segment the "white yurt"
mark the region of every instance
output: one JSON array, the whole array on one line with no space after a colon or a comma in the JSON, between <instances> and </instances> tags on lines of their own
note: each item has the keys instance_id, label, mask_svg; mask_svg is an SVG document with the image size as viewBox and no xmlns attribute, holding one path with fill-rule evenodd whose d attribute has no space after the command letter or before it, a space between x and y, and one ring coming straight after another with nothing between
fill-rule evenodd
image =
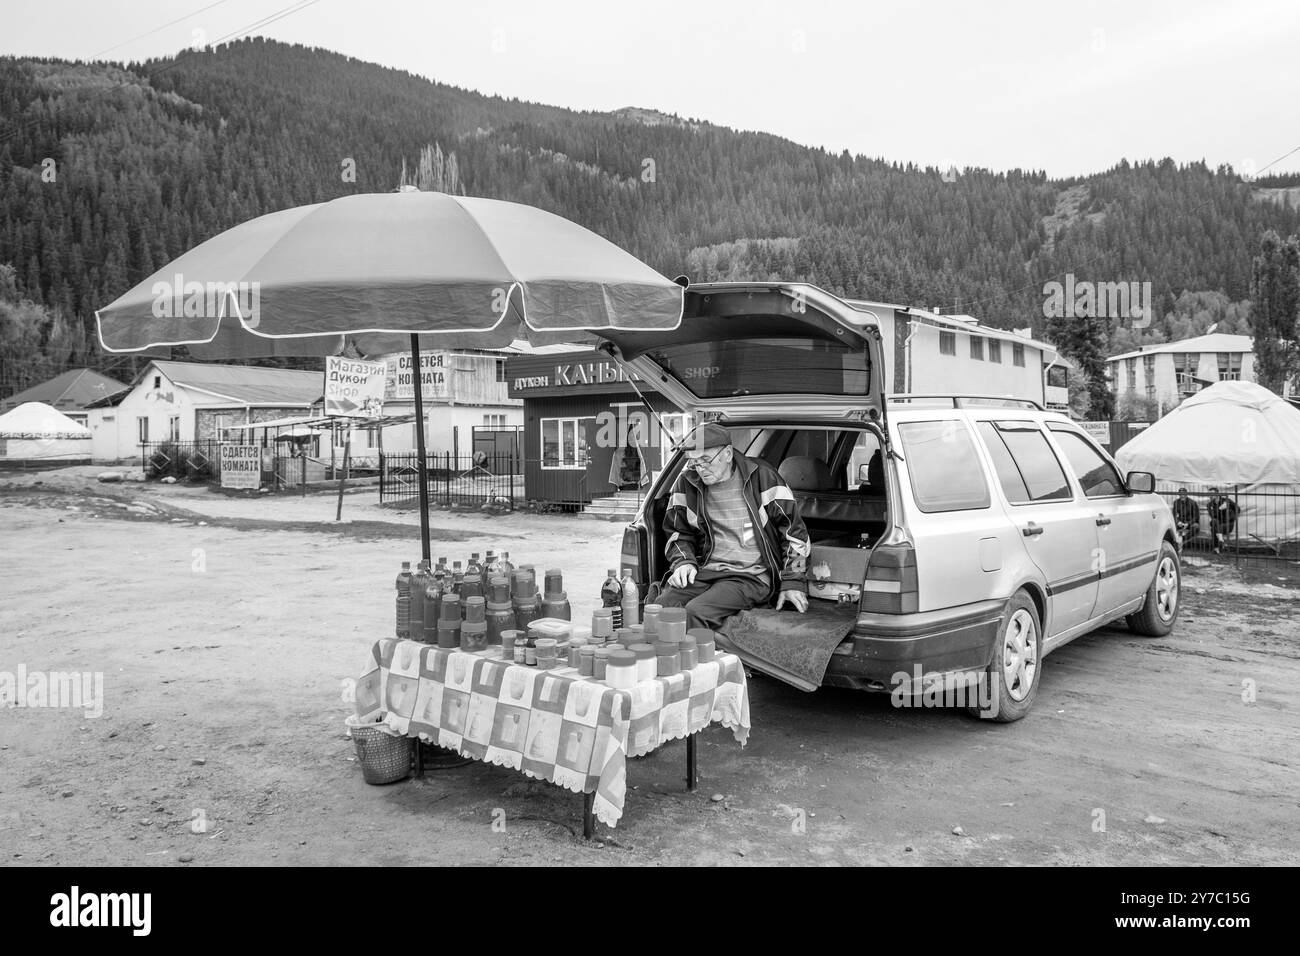
<instances>
[{"instance_id":1,"label":"white yurt","mask_svg":"<svg viewBox=\"0 0 1300 956\"><path fill-rule=\"evenodd\" d=\"M51 406L37 402L26 402L0 416L0 464L66 462L90 462L92 432Z\"/></svg>"},{"instance_id":2,"label":"white yurt","mask_svg":"<svg viewBox=\"0 0 1300 956\"><path fill-rule=\"evenodd\" d=\"M1154 472L1158 490L1169 493L1184 485L1205 506L1204 494L1213 486L1232 498L1235 490L1239 512L1237 533L1242 543L1255 542L1272 545L1300 539L1300 411L1272 392L1251 382L1229 381L1214 384L1195 394L1119 449L1114 457L1125 472L1135 470Z\"/></svg>"}]
</instances>

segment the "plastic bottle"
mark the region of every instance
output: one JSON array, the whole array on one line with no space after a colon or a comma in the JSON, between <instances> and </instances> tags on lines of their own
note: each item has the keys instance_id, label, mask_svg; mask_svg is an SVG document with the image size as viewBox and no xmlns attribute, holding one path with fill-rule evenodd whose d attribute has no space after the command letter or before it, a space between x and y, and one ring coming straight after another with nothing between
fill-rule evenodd
<instances>
[{"instance_id":1,"label":"plastic bottle","mask_svg":"<svg viewBox=\"0 0 1300 956\"><path fill-rule=\"evenodd\" d=\"M464 575L460 561L454 561L452 572L452 592L460 596Z\"/></svg>"},{"instance_id":2,"label":"plastic bottle","mask_svg":"<svg viewBox=\"0 0 1300 956\"><path fill-rule=\"evenodd\" d=\"M481 574L482 568L479 560L480 556L480 552L472 552L465 570L465 575L476 574Z\"/></svg>"},{"instance_id":3,"label":"plastic bottle","mask_svg":"<svg viewBox=\"0 0 1300 956\"><path fill-rule=\"evenodd\" d=\"M616 629L613 622L616 608L606 607L601 607L593 610L591 631L593 642L599 644L611 641Z\"/></svg>"},{"instance_id":4,"label":"plastic bottle","mask_svg":"<svg viewBox=\"0 0 1300 956\"><path fill-rule=\"evenodd\" d=\"M497 574L510 580L515 569L509 560L509 551L503 551L498 559L497 566Z\"/></svg>"},{"instance_id":5,"label":"plastic bottle","mask_svg":"<svg viewBox=\"0 0 1300 956\"><path fill-rule=\"evenodd\" d=\"M438 625L437 612L440 607L441 598L443 593L443 587L438 575L430 574L424 591L425 623L422 633L419 638L423 643L433 645L437 643L437 629Z\"/></svg>"},{"instance_id":6,"label":"plastic bottle","mask_svg":"<svg viewBox=\"0 0 1300 956\"><path fill-rule=\"evenodd\" d=\"M485 580L489 580L497 574L497 559L493 550L489 549L486 553L482 569L480 573L484 576Z\"/></svg>"},{"instance_id":7,"label":"plastic bottle","mask_svg":"<svg viewBox=\"0 0 1300 956\"><path fill-rule=\"evenodd\" d=\"M481 596L470 596L464 600L465 617L460 630L460 646L463 650L472 652L487 649L487 631L488 627L485 614L485 599Z\"/></svg>"},{"instance_id":8,"label":"plastic bottle","mask_svg":"<svg viewBox=\"0 0 1300 956\"><path fill-rule=\"evenodd\" d=\"M639 588L629 569L624 569L624 576L621 587L622 626L626 627L639 623L639 611L640 595Z\"/></svg>"},{"instance_id":9,"label":"plastic bottle","mask_svg":"<svg viewBox=\"0 0 1300 956\"><path fill-rule=\"evenodd\" d=\"M398 639L405 639L409 638L410 614L410 596L411 570L410 561L403 561L396 582L397 593L396 604L396 635Z\"/></svg>"},{"instance_id":10,"label":"plastic bottle","mask_svg":"<svg viewBox=\"0 0 1300 956\"><path fill-rule=\"evenodd\" d=\"M557 569L550 569L545 572L545 590L543 602L543 616L565 620L571 620L571 607L563 587L562 572Z\"/></svg>"},{"instance_id":11,"label":"plastic bottle","mask_svg":"<svg viewBox=\"0 0 1300 956\"><path fill-rule=\"evenodd\" d=\"M409 636L413 639L422 639L425 625L425 590L429 581L429 565L427 561L421 560L417 566L416 572L412 575L410 589L410 619Z\"/></svg>"},{"instance_id":12,"label":"plastic bottle","mask_svg":"<svg viewBox=\"0 0 1300 956\"><path fill-rule=\"evenodd\" d=\"M453 593L444 593L441 602L441 610L437 627L437 645L442 648L457 648L460 642L461 616L461 607L459 597Z\"/></svg>"},{"instance_id":13,"label":"plastic bottle","mask_svg":"<svg viewBox=\"0 0 1300 956\"><path fill-rule=\"evenodd\" d=\"M622 614L621 603L622 587L614 569L609 569L607 573L607 577L601 586L600 595L602 607L610 609L613 619L612 626L616 630L622 626Z\"/></svg>"}]
</instances>

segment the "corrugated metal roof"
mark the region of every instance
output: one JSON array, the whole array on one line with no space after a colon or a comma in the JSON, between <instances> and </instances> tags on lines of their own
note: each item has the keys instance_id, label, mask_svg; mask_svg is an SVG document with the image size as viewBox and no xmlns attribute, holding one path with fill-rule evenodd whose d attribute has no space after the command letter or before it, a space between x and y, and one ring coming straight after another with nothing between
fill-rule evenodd
<instances>
[{"instance_id":1,"label":"corrugated metal roof","mask_svg":"<svg viewBox=\"0 0 1300 956\"><path fill-rule=\"evenodd\" d=\"M0 402L0 412L9 411L27 402L39 402L57 409L83 409L91 402L104 398L125 387L123 383L94 370L82 368L68 370L53 378L18 393Z\"/></svg>"},{"instance_id":2,"label":"corrugated metal roof","mask_svg":"<svg viewBox=\"0 0 1300 956\"><path fill-rule=\"evenodd\" d=\"M157 360L150 364L175 384L203 391L194 398L200 404L219 404L227 400L238 403L300 405L309 406L323 397L323 373L318 371L304 371L233 365L224 365ZM147 367L138 382L151 373Z\"/></svg>"},{"instance_id":3,"label":"corrugated metal roof","mask_svg":"<svg viewBox=\"0 0 1300 956\"><path fill-rule=\"evenodd\" d=\"M1108 362L1116 361L1149 354L1168 353L1200 353L1219 352L1232 353L1253 351L1253 341L1252 336L1223 333L1213 333L1174 342L1162 343L1107 358Z\"/></svg>"}]
</instances>

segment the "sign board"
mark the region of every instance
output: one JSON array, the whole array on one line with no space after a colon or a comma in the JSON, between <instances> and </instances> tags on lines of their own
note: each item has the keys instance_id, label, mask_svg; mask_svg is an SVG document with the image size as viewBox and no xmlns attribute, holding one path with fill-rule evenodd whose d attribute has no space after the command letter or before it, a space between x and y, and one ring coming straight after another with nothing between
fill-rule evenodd
<instances>
[{"instance_id":1,"label":"sign board","mask_svg":"<svg viewBox=\"0 0 1300 956\"><path fill-rule=\"evenodd\" d=\"M451 353L440 351L422 351L419 356L423 400L446 401L450 396L449 379L452 368ZM412 372L412 358L410 354L394 354L387 359L384 399L389 400L404 400L409 401L414 399L414 378Z\"/></svg>"},{"instance_id":2,"label":"sign board","mask_svg":"<svg viewBox=\"0 0 1300 956\"><path fill-rule=\"evenodd\" d=\"M255 445L236 445L222 444L220 448L220 464L221 486L225 488L250 489L256 490L261 485L261 449Z\"/></svg>"},{"instance_id":3,"label":"sign board","mask_svg":"<svg viewBox=\"0 0 1300 956\"><path fill-rule=\"evenodd\" d=\"M330 356L326 358L324 398L324 411L327 416L378 417L382 414L388 368L385 363L369 362Z\"/></svg>"},{"instance_id":4,"label":"sign board","mask_svg":"<svg viewBox=\"0 0 1300 956\"><path fill-rule=\"evenodd\" d=\"M1084 432L1097 443L1104 446L1110 446L1110 425L1109 421L1084 421L1078 423Z\"/></svg>"}]
</instances>

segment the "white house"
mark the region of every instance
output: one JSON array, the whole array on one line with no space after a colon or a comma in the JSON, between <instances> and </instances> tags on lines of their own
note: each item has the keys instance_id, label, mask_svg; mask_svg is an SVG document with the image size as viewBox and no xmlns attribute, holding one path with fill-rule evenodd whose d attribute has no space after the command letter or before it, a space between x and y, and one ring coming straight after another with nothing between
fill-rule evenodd
<instances>
[{"instance_id":1,"label":"white house","mask_svg":"<svg viewBox=\"0 0 1300 956\"><path fill-rule=\"evenodd\" d=\"M87 425L92 431L92 455L95 461L122 461L140 457L143 445L165 441L189 442L214 439L242 440L244 433L233 428L239 424L307 414L323 400L323 374L319 372L158 360L150 362L125 389L87 405Z\"/></svg>"},{"instance_id":2,"label":"white house","mask_svg":"<svg viewBox=\"0 0 1300 956\"><path fill-rule=\"evenodd\" d=\"M849 302L854 308L874 314L881 328L890 392L918 394L985 394L1031 399L1050 408L1068 409L1066 374L1069 365L1051 344L1032 339L1028 334L982 325L974 317L963 315L942 315L928 310L855 300Z\"/></svg>"},{"instance_id":3,"label":"white house","mask_svg":"<svg viewBox=\"0 0 1300 956\"><path fill-rule=\"evenodd\" d=\"M1208 385L1220 381L1256 381L1252 337L1245 335L1213 333L1179 341L1153 345L1107 358L1107 372L1112 391L1117 400L1143 398L1156 403L1158 411L1162 413Z\"/></svg>"}]
</instances>

